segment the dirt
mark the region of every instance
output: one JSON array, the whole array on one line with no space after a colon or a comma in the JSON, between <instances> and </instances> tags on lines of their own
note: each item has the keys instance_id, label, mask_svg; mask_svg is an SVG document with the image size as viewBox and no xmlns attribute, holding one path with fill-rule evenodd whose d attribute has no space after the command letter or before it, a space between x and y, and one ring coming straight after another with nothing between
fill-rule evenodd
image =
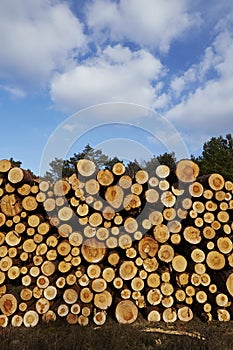
<instances>
[{"instance_id":1,"label":"dirt","mask_svg":"<svg viewBox=\"0 0 233 350\"><path fill-rule=\"evenodd\" d=\"M14 328L10 326L0 329L0 350L47 350L99 350L117 350L166 350L233 350L233 321L227 322L212 321L211 323L207 324L198 319L194 319L187 323L178 322L170 324L165 324L164 322L154 323L150 323L142 319L137 320L133 325L120 325L113 319L109 318L104 326L98 327L94 326L93 323L85 327L74 325L68 325L65 321L60 319L51 324L40 324L34 328L25 328L27 327Z\"/></svg>"}]
</instances>

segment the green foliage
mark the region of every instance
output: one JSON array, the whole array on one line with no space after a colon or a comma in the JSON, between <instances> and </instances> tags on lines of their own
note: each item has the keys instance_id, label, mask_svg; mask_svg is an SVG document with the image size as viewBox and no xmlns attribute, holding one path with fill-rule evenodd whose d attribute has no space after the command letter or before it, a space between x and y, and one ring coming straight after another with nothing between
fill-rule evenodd
<instances>
[{"instance_id":1,"label":"green foliage","mask_svg":"<svg viewBox=\"0 0 233 350\"><path fill-rule=\"evenodd\" d=\"M218 173L222 175L225 179L233 181L233 139L231 134L227 134L225 138L221 136L217 137L212 137L209 141L204 143L203 148L202 155L196 158L192 155L192 159L197 162L200 167L200 175L205 175L213 173Z\"/></svg>"},{"instance_id":2,"label":"green foliage","mask_svg":"<svg viewBox=\"0 0 233 350\"><path fill-rule=\"evenodd\" d=\"M16 161L11 157L9 160L12 164L14 167L21 167L22 163L21 161Z\"/></svg>"},{"instance_id":3,"label":"green foliage","mask_svg":"<svg viewBox=\"0 0 233 350\"><path fill-rule=\"evenodd\" d=\"M62 176L63 177L68 177L72 174L76 172L76 168L77 162L81 159L85 158L86 159L93 160L97 166L97 167L102 168L111 168L113 164L121 161L117 157L111 158L107 156L100 150L96 150L87 144L82 152L76 153L71 157L67 161L60 158L55 158L50 164L50 170L46 172L44 178L51 182L55 181Z\"/></svg>"},{"instance_id":4,"label":"green foliage","mask_svg":"<svg viewBox=\"0 0 233 350\"><path fill-rule=\"evenodd\" d=\"M146 162L144 162L144 168L149 172L147 173L155 175L155 170L157 166L162 165L168 165L171 170L175 169L176 160L175 153L173 152L169 153L165 152L165 153L156 157L155 156L148 161Z\"/></svg>"}]
</instances>

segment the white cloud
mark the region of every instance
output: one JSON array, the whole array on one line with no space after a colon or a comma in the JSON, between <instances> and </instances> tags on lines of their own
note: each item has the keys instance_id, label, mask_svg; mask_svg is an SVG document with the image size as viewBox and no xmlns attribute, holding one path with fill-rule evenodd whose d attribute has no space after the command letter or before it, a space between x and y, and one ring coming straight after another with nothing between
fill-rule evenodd
<instances>
[{"instance_id":1,"label":"white cloud","mask_svg":"<svg viewBox=\"0 0 233 350\"><path fill-rule=\"evenodd\" d=\"M5 91L9 93L13 96L18 98L22 98L26 96L26 95L25 91L19 88L11 86L4 85L0 85L0 90L1 90Z\"/></svg>"},{"instance_id":2,"label":"white cloud","mask_svg":"<svg viewBox=\"0 0 233 350\"><path fill-rule=\"evenodd\" d=\"M200 20L199 16L195 13L189 13L187 0L145 0L141 1L135 0L120 0L118 4L109 0L94 0L87 8L86 14L87 16L87 22L99 39L104 34L113 40L117 40L127 39L144 47L146 46L158 49L166 53L169 49L171 42L185 34L190 28L199 24Z\"/></svg>"},{"instance_id":3,"label":"white cloud","mask_svg":"<svg viewBox=\"0 0 233 350\"><path fill-rule=\"evenodd\" d=\"M49 0L23 0L19 1L11 0L1 0L0 23L0 45L1 49L0 60L0 77L12 85L19 86L44 86L50 76L52 71L66 67L75 50L79 49L85 45L86 38L83 33L83 28L79 21L73 14L66 3Z\"/></svg>"},{"instance_id":4,"label":"white cloud","mask_svg":"<svg viewBox=\"0 0 233 350\"><path fill-rule=\"evenodd\" d=\"M129 48L125 48L119 45L113 47L109 46L102 51L97 57L90 58L83 63L64 73L56 74L53 79L51 85L51 98L58 107L72 112L93 105L101 103L118 101L131 102L146 106L154 107L158 102L160 105L166 102L163 95L163 99L157 100L156 88L153 87L152 82L158 80L163 71L163 67L159 60L144 50L140 50L135 52L129 50Z\"/></svg>"},{"instance_id":5,"label":"white cloud","mask_svg":"<svg viewBox=\"0 0 233 350\"><path fill-rule=\"evenodd\" d=\"M233 49L233 37L227 30L219 33L211 46L205 52L204 59L195 68L195 74L199 82L211 69L216 73L208 80L204 80L193 92L183 96L183 100L169 111L168 110L167 116L171 121L187 130L192 130L192 133L199 133L204 134L233 132L233 69L232 65ZM173 89L175 89L175 85L173 80Z\"/></svg>"}]
</instances>

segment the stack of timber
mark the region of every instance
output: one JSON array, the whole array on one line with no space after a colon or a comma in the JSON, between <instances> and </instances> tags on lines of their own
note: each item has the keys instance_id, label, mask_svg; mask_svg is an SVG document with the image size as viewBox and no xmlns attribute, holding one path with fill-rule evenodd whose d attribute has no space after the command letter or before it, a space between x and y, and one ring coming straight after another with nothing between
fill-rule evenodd
<instances>
[{"instance_id":1,"label":"stack of timber","mask_svg":"<svg viewBox=\"0 0 233 350\"><path fill-rule=\"evenodd\" d=\"M138 170L133 178L127 175L123 163L115 163L111 169L99 169L92 160L82 159L77 163L77 172L68 178L59 179L54 183L34 177L28 172L13 165L6 159L0 161L0 326L4 327L8 325L32 327L42 321L49 322L61 317L71 324L87 325L90 321L97 325L104 325L109 314L114 314L119 323L132 323L137 319L139 312L151 322L189 321L196 315L209 322L213 319L227 321L233 318L233 251L232 247L233 213L233 183L216 174L200 177L198 165L190 160L182 160L177 163L175 171L164 165L159 165L150 175L145 169Z\"/></svg>"}]
</instances>

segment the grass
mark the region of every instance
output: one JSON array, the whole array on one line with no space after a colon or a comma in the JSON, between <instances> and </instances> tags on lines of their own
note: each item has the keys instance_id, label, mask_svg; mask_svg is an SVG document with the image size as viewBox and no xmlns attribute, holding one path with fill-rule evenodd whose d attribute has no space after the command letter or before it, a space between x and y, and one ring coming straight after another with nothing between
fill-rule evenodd
<instances>
[{"instance_id":1,"label":"grass","mask_svg":"<svg viewBox=\"0 0 233 350\"><path fill-rule=\"evenodd\" d=\"M172 324L166 324L163 322L152 324L142 319L140 319L132 325L120 325L113 319L109 318L105 325L96 328L91 322L87 327L83 327L76 325L71 326L61 319L49 324L40 324L34 328L28 328L22 327L18 328L8 327L0 330L0 346L1 350L66 350L108 350L129 350L214 350L233 350L233 321L227 322L226 323L215 321L209 324L205 324L196 318L187 324L179 322ZM173 331L194 333L194 337L180 334L178 335L158 332L158 330L172 333ZM155 332L145 332L145 328L154 328ZM197 339L196 332L202 335L203 339Z\"/></svg>"}]
</instances>

